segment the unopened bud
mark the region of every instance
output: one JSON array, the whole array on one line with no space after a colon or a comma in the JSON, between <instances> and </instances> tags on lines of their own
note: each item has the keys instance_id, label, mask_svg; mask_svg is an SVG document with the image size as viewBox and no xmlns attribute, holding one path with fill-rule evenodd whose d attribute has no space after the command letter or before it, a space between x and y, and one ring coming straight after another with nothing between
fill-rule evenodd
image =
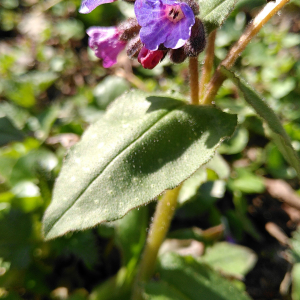
<instances>
[{"instance_id":1,"label":"unopened bud","mask_svg":"<svg viewBox=\"0 0 300 300\"><path fill-rule=\"evenodd\" d=\"M191 35L189 39L183 47L185 52L187 56L191 57L195 57L205 49L206 43L205 30L203 24L200 19L196 18L195 19L195 23L192 28L191 33Z\"/></svg>"},{"instance_id":2,"label":"unopened bud","mask_svg":"<svg viewBox=\"0 0 300 300\"><path fill-rule=\"evenodd\" d=\"M123 32L122 33L120 36L120 40L128 41L130 39L138 35L138 34L140 30L141 26L138 24L137 19L133 18L130 18L125 21L121 23L118 27L119 32Z\"/></svg>"},{"instance_id":3,"label":"unopened bud","mask_svg":"<svg viewBox=\"0 0 300 300\"><path fill-rule=\"evenodd\" d=\"M183 47L176 49L171 49L169 53L170 58L171 62L176 63L178 64L183 62L187 57L186 53L185 52Z\"/></svg>"},{"instance_id":4,"label":"unopened bud","mask_svg":"<svg viewBox=\"0 0 300 300\"><path fill-rule=\"evenodd\" d=\"M145 47L143 47L140 52L138 56L138 60L145 69L152 69L163 59L165 55L165 51L161 50L157 50L153 51L148 49Z\"/></svg>"},{"instance_id":5,"label":"unopened bud","mask_svg":"<svg viewBox=\"0 0 300 300\"><path fill-rule=\"evenodd\" d=\"M199 4L196 1L192 0L181 0L179 1L184 2L189 5L192 10L194 14L194 15L198 15L200 12L199 8Z\"/></svg>"},{"instance_id":6,"label":"unopened bud","mask_svg":"<svg viewBox=\"0 0 300 300\"><path fill-rule=\"evenodd\" d=\"M127 45L126 50L127 48L127 53L128 57L132 59L133 58L137 58L140 52L143 47L143 43L141 41L139 36L136 36L136 37L130 40Z\"/></svg>"}]
</instances>

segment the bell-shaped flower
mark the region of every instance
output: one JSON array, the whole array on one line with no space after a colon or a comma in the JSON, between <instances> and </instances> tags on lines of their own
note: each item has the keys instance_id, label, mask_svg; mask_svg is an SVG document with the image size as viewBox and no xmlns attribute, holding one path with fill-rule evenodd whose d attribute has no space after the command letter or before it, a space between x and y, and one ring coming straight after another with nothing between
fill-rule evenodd
<instances>
[{"instance_id":1,"label":"bell-shaped flower","mask_svg":"<svg viewBox=\"0 0 300 300\"><path fill-rule=\"evenodd\" d=\"M93 10L98 6L102 4L109 3L111 3L117 0L83 0L81 6L79 10L80 13L85 14L89 13Z\"/></svg>"},{"instance_id":2,"label":"bell-shaped flower","mask_svg":"<svg viewBox=\"0 0 300 300\"><path fill-rule=\"evenodd\" d=\"M109 68L117 62L117 57L120 52L124 49L126 45L126 41L124 41L119 39L122 33L118 29L117 27L92 27L87 30L87 34L89 35L89 47L94 50L95 55L99 58L103 60L103 65L105 68Z\"/></svg>"},{"instance_id":3,"label":"bell-shaped flower","mask_svg":"<svg viewBox=\"0 0 300 300\"><path fill-rule=\"evenodd\" d=\"M141 26L140 35L141 40L147 49L156 51L161 44L167 48L176 49L182 47L190 37L191 33L191 29L195 22L195 18L193 10L187 3L174 0L136 0L134 9L139 25Z\"/></svg>"},{"instance_id":4,"label":"bell-shaped flower","mask_svg":"<svg viewBox=\"0 0 300 300\"><path fill-rule=\"evenodd\" d=\"M165 55L165 52L167 51L157 50L155 51L149 50L145 47L143 47L139 53L138 58L138 60L145 69L152 69L162 60Z\"/></svg>"}]
</instances>

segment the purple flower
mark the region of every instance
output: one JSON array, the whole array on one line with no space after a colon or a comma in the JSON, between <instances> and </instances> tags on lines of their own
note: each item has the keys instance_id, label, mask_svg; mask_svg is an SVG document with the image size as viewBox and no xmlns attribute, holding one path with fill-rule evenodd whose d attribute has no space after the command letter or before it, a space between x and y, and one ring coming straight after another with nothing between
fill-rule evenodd
<instances>
[{"instance_id":1,"label":"purple flower","mask_svg":"<svg viewBox=\"0 0 300 300\"><path fill-rule=\"evenodd\" d=\"M195 22L195 17L193 11L186 3L173 0L136 0L135 5L135 12L139 25L141 26L140 37L146 48L150 50L157 50L162 43L167 48L177 49L183 46L190 37L192 27Z\"/></svg>"},{"instance_id":2,"label":"purple flower","mask_svg":"<svg viewBox=\"0 0 300 300\"><path fill-rule=\"evenodd\" d=\"M116 1L117 0L83 0L81 6L79 10L80 13L85 14L89 13L93 10L98 6L102 4L109 3Z\"/></svg>"},{"instance_id":3,"label":"purple flower","mask_svg":"<svg viewBox=\"0 0 300 300\"><path fill-rule=\"evenodd\" d=\"M119 38L122 33L115 27L92 27L87 30L87 34L90 36L89 41L89 46L94 50L96 57L103 59L103 65L105 68L109 68L117 62L117 57L120 52L124 49L126 45L126 41L121 41Z\"/></svg>"}]
</instances>

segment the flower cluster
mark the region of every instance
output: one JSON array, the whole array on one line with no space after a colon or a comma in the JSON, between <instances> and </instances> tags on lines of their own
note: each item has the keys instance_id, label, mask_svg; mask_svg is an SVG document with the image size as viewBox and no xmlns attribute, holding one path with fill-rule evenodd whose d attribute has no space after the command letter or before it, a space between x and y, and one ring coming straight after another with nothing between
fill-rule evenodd
<instances>
[{"instance_id":1,"label":"flower cluster","mask_svg":"<svg viewBox=\"0 0 300 300\"><path fill-rule=\"evenodd\" d=\"M89 36L89 46L94 50L96 57L103 59L103 66L107 68L115 64L119 53L126 48L129 58L137 58L143 67L149 69L154 68L168 53L172 62L177 63L181 63L188 57L196 56L205 49L205 32L201 20L196 17L199 13L199 5L193 0L126 0L134 3L134 8L136 19L131 18L116 27L95 27L89 28L87 32ZM117 0L83 0L79 11L82 13L88 13L101 4L113 2Z\"/></svg>"}]
</instances>

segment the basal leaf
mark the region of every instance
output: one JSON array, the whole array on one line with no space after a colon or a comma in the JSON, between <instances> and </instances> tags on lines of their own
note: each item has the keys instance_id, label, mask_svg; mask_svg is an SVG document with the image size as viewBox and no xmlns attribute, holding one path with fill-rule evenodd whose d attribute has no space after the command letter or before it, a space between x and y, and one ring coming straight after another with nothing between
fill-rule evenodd
<instances>
[{"instance_id":1,"label":"basal leaf","mask_svg":"<svg viewBox=\"0 0 300 300\"><path fill-rule=\"evenodd\" d=\"M201 19L205 26L206 32L207 34L221 26L231 12L234 8L238 0L213 0L209 1L205 0L199 0L200 14L200 19Z\"/></svg>"},{"instance_id":2,"label":"basal leaf","mask_svg":"<svg viewBox=\"0 0 300 300\"><path fill-rule=\"evenodd\" d=\"M159 280L155 282L146 283L145 291L146 295L145 299L152 300L197 300L202 299L225 300L249 300L250 298L236 287L232 282L225 279L206 265L198 262L193 258L188 256L184 257L174 253L168 253L160 257L157 273Z\"/></svg>"},{"instance_id":3,"label":"basal leaf","mask_svg":"<svg viewBox=\"0 0 300 300\"><path fill-rule=\"evenodd\" d=\"M265 121L272 132L271 137L290 165L294 167L296 171L299 179L300 177L300 161L298 156L291 143L290 139L288 135L281 124L280 120L274 112L265 102L259 94L251 87L247 84L245 80L241 78L234 73L224 68L222 70L226 76L232 80L239 88L243 94L245 99L254 109L261 118Z\"/></svg>"},{"instance_id":4,"label":"basal leaf","mask_svg":"<svg viewBox=\"0 0 300 300\"><path fill-rule=\"evenodd\" d=\"M145 205L167 189L172 189L194 173L199 167L210 160L223 139L232 135L237 122L236 115L227 114L211 106L197 106L189 105L182 101L161 96L152 96L139 92L131 92L121 97L112 104L104 117L89 128L83 136L81 142L74 146L66 158L63 167L55 185L52 202L46 212L44 218L44 232L47 239L53 238L64 234L69 231L85 229L105 221L111 221L121 218L130 210L138 206Z\"/></svg>"}]
</instances>

